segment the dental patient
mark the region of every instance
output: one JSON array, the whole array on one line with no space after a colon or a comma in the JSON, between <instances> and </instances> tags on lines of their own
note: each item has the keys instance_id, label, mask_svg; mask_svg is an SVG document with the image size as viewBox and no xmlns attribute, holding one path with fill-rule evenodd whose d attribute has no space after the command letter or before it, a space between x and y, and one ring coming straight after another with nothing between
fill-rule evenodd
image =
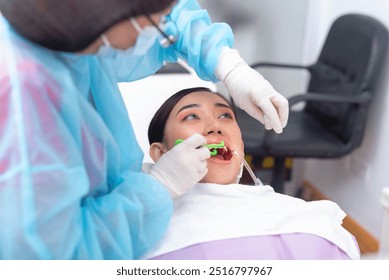
<instances>
[{"instance_id":1,"label":"dental patient","mask_svg":"<svg viewBox=\"0 0 389 280\"><path fill-rule=\"evenodd\" d=\"M158 245L142 257L146 259L176 259L215 259L219 260L226 259L244 260L255 259L360 259L360 252L354 237L342 227L342 221L346 215L337 204L330 201L315 201L311 202L274 192L271 186L256 186L238 184L244 167L240 158L244 157L244 146L234 111L230 103L221 95L206 88L191 88L180 91L168 99L156 113L150 124L148 133L150 145L150 155L154 162L158 161L162 155L176 145L183 145L186 139L195 134L199 134L205 137L212 156L207 161L208 171L204 178L187 193L174 199L174 213L165 236Z\"/></svg>"}]
</instances>

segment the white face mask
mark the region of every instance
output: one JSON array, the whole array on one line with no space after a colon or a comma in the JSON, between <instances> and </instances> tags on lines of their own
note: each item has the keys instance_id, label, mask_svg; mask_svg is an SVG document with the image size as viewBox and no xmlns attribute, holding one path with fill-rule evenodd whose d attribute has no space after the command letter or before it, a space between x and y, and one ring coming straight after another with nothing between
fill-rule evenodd
<instances>
[{"instance_id":1,"label":"white face mask","mask_svg":"<svg viewBox=\"0 0 389 280\"><path fill-rule=\"evenodd\" d=\"M134 45L124 50L113 48L104 33L101 37L103 44L96 53L97 56L105 58L110 58L114 59L116 58L125 56L127 59L131 59L131 56L137 56L137 57L145 55L147 53L148 49L152 47L157 39L159 38L160 34L157 28L153 26L147 26L142 29L136 21L135 19L131 18L130 21L139 34Z\"/></svg>"}]
</instances>

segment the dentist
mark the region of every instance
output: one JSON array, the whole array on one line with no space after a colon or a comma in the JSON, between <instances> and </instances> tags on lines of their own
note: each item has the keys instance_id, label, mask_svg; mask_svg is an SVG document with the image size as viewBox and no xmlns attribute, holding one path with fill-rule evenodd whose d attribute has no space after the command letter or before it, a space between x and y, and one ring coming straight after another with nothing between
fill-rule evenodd
<instances>
[{"instance_id":1,"label":"dentist","mask_svg":"<svg viewBox=\"0 0 389 280\"><path fill-rule=\"evenodd\" d=\"M225 83L236 103L264 124L266 128L281 132L288 119L288 105L286 99L274 90L266 80L243 61L236 50L232 49L233 37L231 29L225 24L212 24L206 11L201 9L195 0L66 0L0 0L0 240L0 259L134 259L142 255L160 239L165 231L172 213L172 198L182 195L207 174L207 160L210 156L203 137L196 134L165 154L147 175L141 172L143 155L138 145L123 101L116 83L136 80L153 74L167 62L175 62L179 58L185 59L201 78Z\"/></svg>"}]
</instances>

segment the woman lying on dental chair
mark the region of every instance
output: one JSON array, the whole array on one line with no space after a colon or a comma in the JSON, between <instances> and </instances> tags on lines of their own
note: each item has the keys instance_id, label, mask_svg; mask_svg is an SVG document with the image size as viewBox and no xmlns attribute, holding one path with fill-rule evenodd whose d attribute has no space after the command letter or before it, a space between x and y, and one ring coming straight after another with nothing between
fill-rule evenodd
<instances>
[{"instance_id":1,"label":"woman lying on dental chair","mask_svg":"<svg viewBox=\"0 0 389 280\"><path fill-rule=\"evenodd\" d=\"M224 97L205 88L192 88L178 92L167 100L159 109L152 120L149 128L150 156L157 163L165 152L179 145L183 148L191 148L191 143L205 137L204 147L211 148L211 156L207 161L205 177L188 192L174 199L174 214L165 236L157 246L142 257L146 259L282 259L359 259L360 255L358 247L353 236L341 226L345 214L335 203L328 201L307 202L300 199L277 193L269 186L253 186L238 184L243 168L244 145L234 112L230 104ZM173 163L171 168L176 168Z\"/></svg>"}]
</instances>

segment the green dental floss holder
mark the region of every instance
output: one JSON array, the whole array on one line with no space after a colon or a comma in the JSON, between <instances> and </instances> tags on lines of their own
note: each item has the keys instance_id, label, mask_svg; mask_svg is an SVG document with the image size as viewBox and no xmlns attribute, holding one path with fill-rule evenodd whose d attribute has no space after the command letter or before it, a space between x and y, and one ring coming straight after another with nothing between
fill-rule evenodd
<instances>
[{"instance_id":1,"label":"green dental floss holder","mask_svg":"<svg viewBox=\"0 0 389 280\"><path fill-rule=\"evenodd\" d=\"M208 148L209 150L210 148L211 156L213 156L217 155L217 149L219 148L223 148L224 146L224 142L222 139L221 141L218 145L218 143L211 144L207 144L204 146ZM175 141L175 145L176 145L184 141L183 139L178 139Z\"/></svg>"}]
</instances>

